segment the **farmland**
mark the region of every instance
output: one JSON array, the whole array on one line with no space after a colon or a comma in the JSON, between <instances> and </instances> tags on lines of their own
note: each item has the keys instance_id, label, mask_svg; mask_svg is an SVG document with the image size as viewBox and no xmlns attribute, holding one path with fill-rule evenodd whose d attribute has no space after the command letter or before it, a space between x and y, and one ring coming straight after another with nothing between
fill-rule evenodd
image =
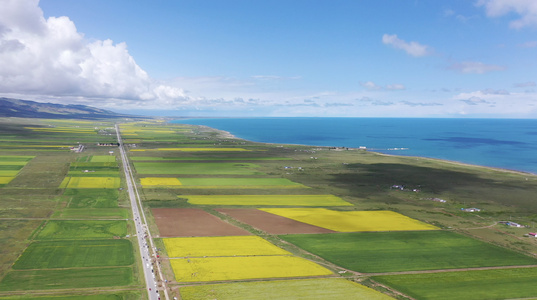
<instances>
[{"instance_id":1,"label":"farmland","mask_svg":"<svg viewBox=\"0 0 537 300\"><path fill-rule=\"evenodd\" d=\"M134 162L134 166L139 174L184 174L213 175L217 174L234 175L264 175L264 173L257 171L258 165L250 163L222 163L218 162L212 163L189 163L185 162L179 163L146 162L145 162Z\"/></svg>"},{"instance_id":2,"label":"farmland","mask_svg":"<svg viewBox=\"0 0 537 300\"><path fill-rule=\"evenodd\" d=\"M417 299L468 299L479 300L502 299L535 299L535 290L534 286L537 279L537 268L520 268L516 269L480 270L457 272L450 272L427 274L397 275L383 276L374 277L375 280L394 287L403 292Z\"/></svg>"},{"instance_id":3,"label":"farmland","mask_svg":"<svg viewBox=\"0 0 537 300\"><path fill-rule=\"evenodd\" d=\"M35 238L37 240L64 239L84 239L113 238L114 236L121 237L125 236L127 233L127 225L126 221L112 221L88 220L82 221L60 220L52 220L47 222L43 229L39 232Z\"/></svg>"},{"instance_id":4,"label":"farmland","mask_svg":"<svg viewBox=\"0 0 537 300\"><path fill-rule=\"evenodd\" d=\"M62 182L59 187L62 188L71 188L82 189L86 188L91 189L115 189L119 188L120 184L120 179L116 177L66 177Z\"/></svg>"},{"instance_id":5,"label":"farmland","mask_svg":"<svg viewBox=\"0 0 537 300\"><path fill-rule=\"evenodd\" d=\"M311 279L295 280L263 281L221 284L213 284L190 286L186 286L180 289L182 299L187 300L207 300L211 299L232 300L267 299L279 299L283 300L304 299L365 299L376 300L393 299L383 294L350 281L344 279L334 278L326 279Z\"/></svg>"},{"instance_id":6,"label":"farmland","mask_svg":"<svg viewBox=\"0 0 537 300\"><path fill-rule=\"evenodd\" d=\"M397 231L420 230L435 230L439 228L433 226L391 211L338 211L319 208L267 208L262 210L266 212L278 215L309 224L341 232L370 231Z\"/></svg>"},{"instance_id":7,"label":"farmland","mask_svg":"<svg viewBox=\"0 0 537 300\"><path fill-rule=\"evenodd\" d=\"M149 188L159 187L178 188L200 189L217 188L241 188L245 189L252 188L273 188L277 189L292 188L307 188L306 186L296 183L284 178L254 178L250 177L240 178L175 178L153 177L145 177L140 179L142 186Z\"/></svg>"},{"instance_id":8,"label":"farmland","mask_svg":"<svg viewBox=\"0 0 537 300\"><path fill-rule=\"evenodd\" d=\"M532 175L455 164L429 159L388 156L355 149L336 151L321 147L261 144L233 138L208 128L151 121L120 124L128 153L135 169L136 182L159 257L152 262L162 268L169 294L187 299L291 299L303 296L313 299L349 298L384 299L390 296L400 299L496 299L537 297L534 287L537 240L523 236L534 228L510 228L498 221L512 220L530 227L537 221L534 197L537 192L537 178ZM118 161L112 124L104 121L48 120L1 120L0 178L0 207L1 256L0 299L85 299L145 299L136 248L132 246L132 221ZM419 187L419 191L391 189L396 184ZM481 213L464 213L460 207L480 207ZM86 145L82 153L67 150L78 143ZM446 204L430 200L436 198L447 199ZM96 146L106 142L113 146Z\"/></svg>"},{"instance_id":9,"label":"farmland","mask_svg":"<svg viewBox=\"0 0 537 300\"><path fill-rule=\"evenodd\" d=\"M99 148L96 143L112 143L114 138L106 133L111 124L103 121L49 120L27 119L0 120L0 175L10 171L10 180L0 179L1 190L0 195L0 230L2 249L0 259L0 299L141 299L137 268L134 258L134 249L128 237L129 229L126 220L130 215L127 209L120 207L124 202L124 196L119 190L121 180L115 156L109 153L110 148ZM80 144L84 145L82 154L69 149Z\"/></svg>"},{"instance_id":10,"label":"farmland","mask_svg":"<svg viewBox=\"0 0 537 300\"><path fill-rule=\"evenodd\" d=\"M331 271L305 259L292 256L248 256L244 257L216 257L180 259L174 259L170 260L171 265L175 273L176 280L180 282L198 282L268 278L304 277L307 276L321 276L332 275Z\"/></svg>"},{"instance_id":11,"label":"farmland","mask_svg":"<svg viewBox=\"0 0 537 300\"><path fill-rule=\"evenodd\" d=\"M82 240L78 241L48 241L32 242L28 247L14 264L13 269L17 270L30 269L43 269L64 268L87 267L122 266L127 266L133 263L133 255L132 246L130 242L126 240Z\"/></svg>"},{"instance_id":12,"label":"farmland","mask_svg":"<svg viewBox=\"0 0 537 300\"><path fill-rule=\"evenodd\" d=\"M179 238L168 238L163 240L166 247L169 257L194 257L217 256L239 256L262 255L290 255L290 253L273 245L260 237L254 236L234 236L230 237L201 237Z\"/></svg>"},{"instance_id":13,"label":"farmland","mask_svg":"<svg viewBox=\"0 0 537 300\"><path fill-rule=\"evenodd\" d=\"M286 235L281 238L336 264L352 270L364 273L395 272L404 271L486 267L497 266L528 265L537 264L537 259L451 232L443 231L409 231L404 232L339 233L335 234Z\"/></svg>"},{"instance_id":14,"label":"farmland","mask_svg":"<svg viewBox=\"0 0 537 300\"><path fill-rule=\"evenodd\" d=\"M133 281L133 276L132 269L128 267L115 267L113 268L93 268L73 269L39 270L15 271L7 274L0 283L0 291L34 290L63 289L103 287L110 287L131 285Z\"/></svg>"},{"instance_id":15,"label":"farmland","mask_svg":"<svg viewBox=\"0 0 537 300\"><path fill-rule=\"evenodd\" d=\"M353 205L339 198L332 195L206 195L189 195L187 196L180 196L188 199L189 203L196 205L238 205L261 206L351 206Z\"/></svg>"}]
</instances>

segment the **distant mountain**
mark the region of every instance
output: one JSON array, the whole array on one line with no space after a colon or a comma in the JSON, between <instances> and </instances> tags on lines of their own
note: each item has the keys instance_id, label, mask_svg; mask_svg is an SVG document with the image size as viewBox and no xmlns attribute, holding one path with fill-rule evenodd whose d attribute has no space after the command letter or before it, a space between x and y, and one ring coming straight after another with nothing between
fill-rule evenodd
<instances>
[{"instance_id":1,"label":"distant mountain","mask_svg":"<svg viewBox=\"0 0 537 300\"><path fill-rule=\"evenodd\" d=\"M132 118L136 118L136 116L120 114L110 111L83 105L68 105L48 103L43 103L32 101L7 98L0 97L0 117L42 118L67 118L90 119L113 118L120 118L125 117Z\"/></svg>"}]
</instances>

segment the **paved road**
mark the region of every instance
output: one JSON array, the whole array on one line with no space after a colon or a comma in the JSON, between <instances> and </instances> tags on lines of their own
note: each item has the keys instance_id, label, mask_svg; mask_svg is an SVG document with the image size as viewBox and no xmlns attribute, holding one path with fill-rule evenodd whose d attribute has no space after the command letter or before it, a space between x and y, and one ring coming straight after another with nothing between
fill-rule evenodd
<instances>
[{"instance_id":1,"label":"paved road","mask_svg":"<svg viewBox=\"0 0 537 300\"><path fill-rule=\"evenodd\" d=\"M143 269L148 295L150 300L169 299L165 284L161 283L164 289L159 292L157 285L157 278L163 278L161 272L156 252L150 232L147 226L145 215L141 207L140 198L136 187L131 169L120 134L119 125L115 125L118 143L120 144L119 149L126 180L129 198L131 203L132 210L139 250L143 265Z\"/></svg>"}]
</instances>

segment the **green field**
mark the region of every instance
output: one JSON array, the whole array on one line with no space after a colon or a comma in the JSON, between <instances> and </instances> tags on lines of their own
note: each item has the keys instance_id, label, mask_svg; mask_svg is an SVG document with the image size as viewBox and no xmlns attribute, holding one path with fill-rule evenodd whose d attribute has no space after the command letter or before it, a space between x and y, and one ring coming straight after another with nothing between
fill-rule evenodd
<instances>
[{"instance_id":1,"label":"green field","mask_svg":"<svg viewBox=\"0 0 537 300\"><path fill-rule=\"evenodd\" d=\"M95 155L91 157L90 162L95 163L105 162L108 163L112 162L116 162L116 157L112 155Z\"/></svg>"},{"instance_id":2,"label":"green field","mask_svg":"<svg viewBox=\"0 0 537 300\"><path fill-rule=\"evenodd\" d=\"M338 197L331 195L181 195L180 198L186 198L190 204L199 205L222 205L273 206L353 206L351 204Z\"/></svg>"},{"instance_id":3,"label":"green field","mask_svg":"<svg viewBox=\"0 0 537 300\"><path fill-rule=\"evenodd\" d=\"M17 260L13 266L14 270L35 269L69 268L92 267L123 266L131 265L134 261L133 249L130 241L121 239L117 240L80 240L58 241L43 241L31 243Z\"/></svg>"},{"instance_id":4,"label":"green field","mask_svg":"<svg viewBox=\"0 0 537 300\"><path fill-rule=\"evenodd\" d=\"M51 220L46 223L44 228L40 231L36 238L37 240L80 239L94 239L120 237L124 237L127 233L127 222L122 220Z\"/></svg>"},{"instance_id":5,"label":"green field","mask_svg":"<svg viewBox=\"0 0 537 300\"><path fill-rule=\"evenodd\" d=\"M27 162L34 158L36 156L31 155L27 156L26 155L22 156L16 155L0 155L0 164L2 164L5 162Z\"/></svg>"},{"instance_id":6,"label":"green field","mask_svg":"<svg viewBox=\"0 0 537 300\"><path fill-rule=\"evenodd\" d=\"M335 264L355 271L367 273L446 269L537 264L537 259L503 248L499 247L451 232L443 231L413 231L403 232L394 232L344 233L293 235L279 236L283 239L303 249L321 257Z\"/></svg>"},{"instance_id":7,"label":"green field","mask_svg":"<svg viewBox=\"0 0 537 300\"><path fill-rule=\"evenodd\" d=\"M121 286L132 285L134 280L132 267L115 267L113 268L98 268L76 269L42 270L12 271L8 273L0 282L0 291L33 290L67 289L100 287Z\"/></svg>"},{"instance_id":8,"label":"green field","mask_svg":"<svg viewBox=\"0 0 537 300\"><path fill-rule=\"evenodd\" d=\"M25 300L29 299L44 300L113 300L136 299L140 299L140 293L129 293L119 292L116 294L104 294L82 295L55 296L37 296L33 295L29 296L25 295L26 296L18 296L0 297L0 300Z\"/></svg>"},{"instance_id":9,"label":"green field","mask_svg":"<svg viewBox=\"0 0 537 300\"><path fill-rule=\"evenodd\" d=\"M118 206L118 200L119 194L116 189L66 189L62 196L62 200L66 202L69 208L112 208Z\"/></svg>"},{"instance_id":10,"label":"green field","mask_svg":"<svg viewBox=\"0 0 537 300\"><path fill-rule=\"evenodd\" d=\"M250 163L222 163L218 162L212 163L179 163L157 162L134 162L134 165L138 174L186 174L209 175L218 175L222 174L229 175L264 175L263 173L255 170L260 166Z\"/></svg>"},{"instance_id":11,"label":"green field","mask_svg":"<svg viewBox=\"0 0 537 300\"><path fill-rule=\"evenodd\" d=\"M390 275L373 277L373 279L396 289L416 299L464 299L481 300L504 299L536 299L537 290L535 286L537 279L537 268L518 268L513 269L479 270L470 271L432 273L403 275Z\"/></svg>"},{"instance_id":12,"label":"green field","mask_svg":"<svg viewBox=\"0 0 537 300\"><path fill-rule=\"evenodd\" d=\"M360 299L377 300L392 299L392 298L371 289L347 280L338 278L322 279L287 280L271 281L249 282L222 284L212 284L188 286L180 288L181 299L186 300L210 300L214 299L225 300L276 299L280 300L309 299Z\"/></svg>"},{"instance_id":13,"label":"green field","mask_svg":"<svg viewBox=\"0 0 537 300\"><path fill-rule=\"evenodd\" d=\"M77 208L66 208L60 211L56 211L52 216L52 218L67 219L127 219L130 215L130 211L126 208L83 208L85 209Z\"/></svg>"}]
</instances>

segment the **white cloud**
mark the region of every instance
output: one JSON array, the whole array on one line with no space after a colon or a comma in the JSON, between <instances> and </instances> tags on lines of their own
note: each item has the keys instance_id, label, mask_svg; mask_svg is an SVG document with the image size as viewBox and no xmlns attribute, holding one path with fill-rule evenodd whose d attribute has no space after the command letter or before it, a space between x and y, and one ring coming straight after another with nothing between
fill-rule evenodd
<instances>
[{"instance_id":1,"label":"white cloud","mask_svg":"<svg viewBox=\"0 0 537 300\"><path fill-rule=\"evenodd\" d=\"M404 85L400 84L390 84L385 86L385 87L378 85L375 83L371 81L366 81L368 82L360 82L360 85L365 88L369 90L387 90L391 91L398 90L405 90L406 88Z\"/></svg>"},{"instance_id":2,"label":"white cloud","mask_svg":"<svg viewBox=\"0 0 537 300\"><path fill-rule=\"evenodd\" d=\"M475 4L478 6L484 6L487 16L492 17L499 17L513 13L517 14L521 17L510 22L510 28L520 29L527 26L537 26L537 1L533 0L480 0Z\"/></svg>"},{"instance_id":3,"label":"white cloud","mask_svg":"<svg viewBox=\"0 0 537 300\"><path fill-rule=\"evenodd\" d=\"M75 24L67 17L50 17L46 20L38 4L38 0L2 0L0 14L0 93L6 94L15 93L64 97L84 97L98 99L108 98L154 102L153 106L185 99L183 90L168 86L164 86L154 81L135 61L128 51L125 43L114 44L111 40L89 42L76 28Z\"/></svg>"},{"instance_id":4,"label":"white cloud","mask_svg":"<svg viewBox=\"0 0 537 300\"><path fill-rule=\"evenodd\" d=\"M458 71L462 73L484 74L489 72L505 70L505 67L489 64L485 64L481 62L464 61L466 62L455 63L448 67L448 69L450 69Z\"/></svg>"},{"instance_id":5,"label":"white cloud","mask_svg":"<svg viewBox=\"0 0 537 300\"><path fill-rule=\"evenodd\" d=\"M365 88L369 90L378 90L382 89L382 87L378 85L371 81L366 81L368 82L361 82L360 85Z\"/></svg>"},{"instance_id":6,"label":"white cloud","mask_svg":"<svg viewBox=\"0 0 537 300\"><path fill-rule=\"evenodd\" d=\"M390 35L385 33L382 38L382 42L387 45L391 45L395 48L403 50L408 54L417 57L425 56L431 54L431 51L429 47L418 43L413 41L411 42L407 42L403 40L398 38L396 34Z\"/></svg>"},{"instance_id":7,"label":"white cloud","mask_svg":"<svg viewBox=\"0 0 537 300\"><path fill-rule=\"evenodd\" d=\"M391 85L387 85L386 88L388 90L404 90L407 88L404 85L400 84L389 84Z\"/></svg>"}]
</instances>

